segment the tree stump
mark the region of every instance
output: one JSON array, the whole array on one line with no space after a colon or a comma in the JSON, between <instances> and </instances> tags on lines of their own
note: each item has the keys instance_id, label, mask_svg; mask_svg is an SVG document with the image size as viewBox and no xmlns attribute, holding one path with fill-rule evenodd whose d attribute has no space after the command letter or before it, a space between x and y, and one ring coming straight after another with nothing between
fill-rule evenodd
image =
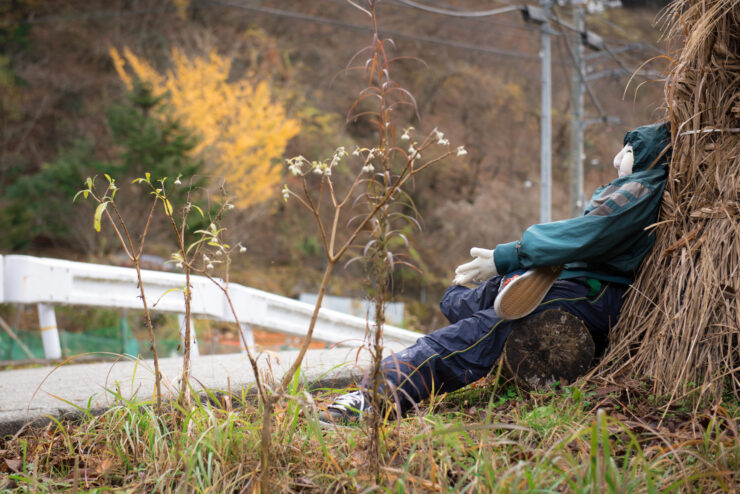
<instances>
[{"instance_id":1,"label":"tree stump","mask_svg":"<svg viewBox=\"0 0 740 494\"><path fill-rule=\"evenodd\" d=\"M555 382L570 383L587 371L594 356L595 348L593 340L584 323L574 315L557 309L550 309L519 321L512 331L508 338L503 351L504 367L520 384L530 389L539 389L549 386Z\"/></svg>"}]
</instances>

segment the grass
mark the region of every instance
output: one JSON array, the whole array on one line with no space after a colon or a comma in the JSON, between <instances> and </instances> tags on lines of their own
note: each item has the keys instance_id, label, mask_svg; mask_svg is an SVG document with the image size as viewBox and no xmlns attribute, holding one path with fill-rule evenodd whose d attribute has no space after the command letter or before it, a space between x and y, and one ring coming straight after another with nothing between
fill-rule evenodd
<instances>
[{"instance_id":1,"label":"grass","mask_svg":"<svg viewBox=\"0 0 740 494\"><path fill-rule=\"evenodd\" d=\"M648 395L638 398L636 390L626 403L625 392L601 388L563 387L549 392L527 393L511 385L498 386L490 379L424 404L422 410L399 421L388 420L383 427L382 455L384 459L379 490L383 492L733 492L739 489L740 451L737 403L717 404L711 410L690 414L676 406L663 419ZM261 412L245 392L240 396L211 395L188 411L170 403L171 413L156 415L149 401L125 400L117 394L114 406L100 416L86 415L79 423L56 422L0 443L0 489L19 492L104 491L151 492L250 492L258 486ZM276 409L271 474L274 486L285 492L362 492L375 484L368 467L368 432L363 426L321 430L317 410L328 403L336 390L325 390L312 396L299 389L297 383L291 386L291 398Z\"/></svg>"}]
</instances>

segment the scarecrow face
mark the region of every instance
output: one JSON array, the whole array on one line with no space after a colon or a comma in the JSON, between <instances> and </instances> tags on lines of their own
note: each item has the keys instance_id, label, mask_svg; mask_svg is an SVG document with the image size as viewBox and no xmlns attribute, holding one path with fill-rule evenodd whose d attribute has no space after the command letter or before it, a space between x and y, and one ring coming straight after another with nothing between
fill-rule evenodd
<instances>
[{"instance_id":1,"label":"scarecrow face","mask_svg":"<svg viewBox=\"0 0 740 494\"><path fill-rule=\"evenodd\" d=\"M631 145L627 144L614 158L614 166L616 169L620 178L625 176L631 174L634 162L633 149Z\"/></svg>"}]
</instances>

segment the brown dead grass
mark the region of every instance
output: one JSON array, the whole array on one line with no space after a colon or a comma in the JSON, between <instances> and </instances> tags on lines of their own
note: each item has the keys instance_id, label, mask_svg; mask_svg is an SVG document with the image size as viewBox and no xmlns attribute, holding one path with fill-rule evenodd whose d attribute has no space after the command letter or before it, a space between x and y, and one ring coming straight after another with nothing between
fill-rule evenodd
<instances>
[{"instance_id":1,"label":"brown dead grass","mask_svg":"<svg viewBox=\"0 0 740 494\"><path fill-rule=\"evenodd\" d=\"M683 40L682 47L672 60L672 68L666 80L665 91L672 129L673 153L668 182L656 231L656 245L648 256L623 308L623 315L613 332L613 348L605 360L607 374L614 375L626 371L654 378L654 392L676 400L689 396L696 404L704 399L717 400L727 388L736 396L740 396L740 186L740 64L740 2L733 0L681 1L673 3L665 15L669 37Z\"/></svg>"}]
</instances>

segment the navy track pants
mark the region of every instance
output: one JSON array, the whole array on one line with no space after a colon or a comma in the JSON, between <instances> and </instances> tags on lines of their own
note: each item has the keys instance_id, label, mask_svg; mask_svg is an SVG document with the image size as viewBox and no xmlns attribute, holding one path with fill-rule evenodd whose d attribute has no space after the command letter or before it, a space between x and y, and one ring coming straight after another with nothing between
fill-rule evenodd
<instances>
[{"instance_id":1,"label":"navy track pants","mask_svg":"<svg viewBox=\"0 0 740 494\"><path fill-rule=\"evenodd\" d=\"M505 321L498 318L493 307L502 277L495 276L473 289L455 285L447 289L440 304L441 310L451 324L419 339L411 347L385 358L381 364L385 382L383 392L394 399L404 412L433 393L450 392L472 383L488 374L501 354L507 337L521 320ZM609 329L617 320L625 289L624 285L605 283L595 291L583 278L557 280L543 301L529 317L546 310L557 308L574 315L584 322L594 340L597 356L607 346Z\"/></svg>"}]
</instances>

